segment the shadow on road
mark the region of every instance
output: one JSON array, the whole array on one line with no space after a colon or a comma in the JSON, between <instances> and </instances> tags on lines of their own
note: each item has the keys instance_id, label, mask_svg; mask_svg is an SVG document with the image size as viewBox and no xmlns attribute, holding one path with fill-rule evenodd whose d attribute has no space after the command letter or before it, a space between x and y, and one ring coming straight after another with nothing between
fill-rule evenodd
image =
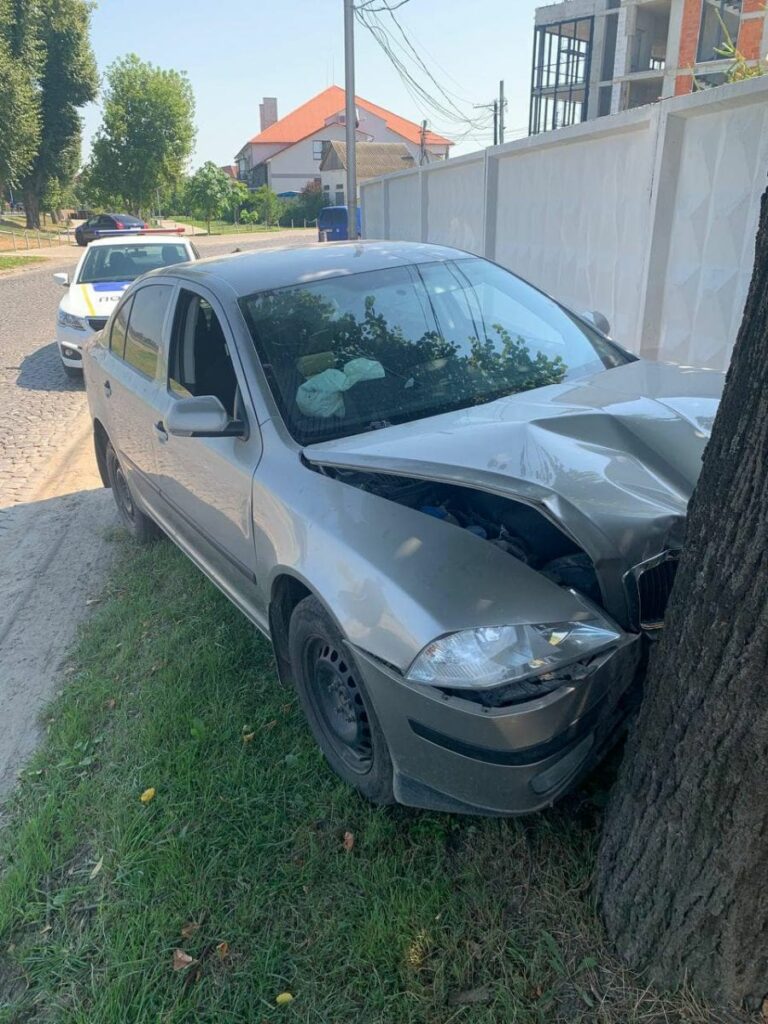
<instances>
[{"instance_id":1,"label":"shadow on road","mask_svg":"<svg viewBox=\"0 0 768 1024\"><path fill-rule=\"evenodd\" d=\"M56 343L52 342L24 357L19 368L19 375L16 382L17 386L28 390L41 391L71 392L84 391L82 375L78 378L69 378L65 372L59 356Z\"/></svg>"}]
</instances>

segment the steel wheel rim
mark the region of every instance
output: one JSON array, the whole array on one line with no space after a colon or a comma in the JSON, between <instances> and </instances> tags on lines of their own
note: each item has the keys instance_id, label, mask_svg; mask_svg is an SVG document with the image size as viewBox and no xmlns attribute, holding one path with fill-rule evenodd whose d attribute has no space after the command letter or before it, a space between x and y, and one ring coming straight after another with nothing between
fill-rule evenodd
<instances>
[{"instance_id":1,"label":"steel wheel rim","mask_svg":"<svg viewBox=\"0 0 768 1024\"><path fill-rule=\"evenodd\" d=\"M115 489L117 494L118 502L121 510L128 519L133 523L135 515L135 508L126 479L115 455L112 456L114 472Z\"/></svg>"},{"instance_id":2,"label":"steel wheel rim","mask_svg":"<svg viewBox=\"0 0 768 1024\"><path fill-rule=\"evenodd\" d=\"M307 677L310 683L309 692L317 718L327 739L335 753L349 769L360 775L368 774L373 764L373 750L370 723L361 692L347 657L325 638L315 638L307 644L306 656Z\"/></svg>"}]
</instances>

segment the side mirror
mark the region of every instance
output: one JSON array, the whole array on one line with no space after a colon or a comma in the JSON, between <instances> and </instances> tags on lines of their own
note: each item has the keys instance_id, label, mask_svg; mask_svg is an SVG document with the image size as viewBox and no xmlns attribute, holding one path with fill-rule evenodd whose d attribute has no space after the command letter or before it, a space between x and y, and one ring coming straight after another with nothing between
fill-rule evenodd
<instances>
[{"instance_id":1,"label":"side mirror","mask_svg":"<svg viewBox=\"0 0 768 1024\"><path fill-rule=\"evenodd\" d=\"M607 317L602 312L595 310L590 311L585 311L580 315L585 319L594 325L599 331L607 336L610 335L611 326Z\"/></svg>"},{"instance_id":2,"label":"side mirror","mask_svg":"<svg viewBox=\"0 0 768 1024\"><path fill-rule=\"evenodd\" d=\"M53 274L53 279L59 284L64 287L68 287L70 283L69 274L65 272L58 272Z\"/></svg>"},{"instance_id":3,"label":"side mirror","mask_svg":"<svg viewBox=\"0 0 768 1024\"><path fill-rule=\"evenodd\" d=\"M243 421L230 419L220 400L214 396L200 396L175 400L165 419L165 425L169 434L181 437L207 437L244 436L246 427Z\"/></svg>"}]
</instances>

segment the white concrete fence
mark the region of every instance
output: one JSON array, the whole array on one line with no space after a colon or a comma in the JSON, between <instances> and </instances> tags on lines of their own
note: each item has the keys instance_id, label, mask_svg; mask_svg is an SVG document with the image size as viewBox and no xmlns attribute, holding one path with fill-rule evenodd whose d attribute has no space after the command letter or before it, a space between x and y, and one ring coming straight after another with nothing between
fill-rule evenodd
<instances>
[{"instance_id":1,"label":"white concrete fence","mask_svg":"<svg viewBox=\"0 0 768 1024\"><path fill-rule=\"evenodd\" d=\"M613 337L647 358L725 369L737 334L751 274L760 197L768 182L768 77L764 77L681 97L442 162L368 181L361 186L364 237L435 242L452 245L494 259L575 308L600 310L611 321Z\"/></svg>"}]
</instances>

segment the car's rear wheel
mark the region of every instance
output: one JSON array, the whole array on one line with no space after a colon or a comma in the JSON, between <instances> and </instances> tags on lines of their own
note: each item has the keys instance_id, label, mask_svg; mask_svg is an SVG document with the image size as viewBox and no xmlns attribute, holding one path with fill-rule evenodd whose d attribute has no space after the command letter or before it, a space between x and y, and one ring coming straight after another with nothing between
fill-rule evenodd
<instances>
[{"instance_id":1,"label":"car's rear wheel","mask_svg":"<svg viewBox=\"0 0 768 1024\"><path fill-rule=\"evenodd\" d=\"M161 532L154 522L139 509L131 492L128 482L112 444L107 441L105 451L105 458L108 477L113 494L122 522L137 542L143 544L148 543L160 536Z\"/></svg>"},{"instance_id":2,"label":"car's rear wheel","mask_svg":"<svg viewBox=\"0 0 768 1024\"><path fill-rule=\"evenodd\" d=\"M330 765L342 779L374 803L389 804L394 803L392 763L386 741L361 678L339 631L317 598L310 596L301 601L294 610L290 621L288 646L293 677L299 698L312 733Z\"/></svg>"}]
</instances>

